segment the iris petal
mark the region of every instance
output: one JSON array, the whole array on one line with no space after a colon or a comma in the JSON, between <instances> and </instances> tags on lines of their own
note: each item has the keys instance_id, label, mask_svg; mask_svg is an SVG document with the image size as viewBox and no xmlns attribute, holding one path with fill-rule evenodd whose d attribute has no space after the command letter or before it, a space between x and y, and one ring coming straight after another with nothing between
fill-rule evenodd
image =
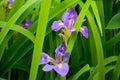
<instances>
[{"instance_id":1,"label":"iris petal","mask_svg":"<svg viewBox=\"0 0 120 80\"><path fill-rule=\"evenodd\" d=\"M61 45L57 47L55 51L55 56L57 60L57 57L59 54L64 55L64 54L66 51L66 46L64 40Z\"/></svg>"},{"instance_id":2,"label":"iris petal","mask_svg":"<svg viewBox=\"0 0 120 80\"><path fill-rule=\"evenodd\" d=\"M49 58L50 59L49 55L47 55L47 54L43 52L41 55L40 62L40 64L46 64L50 62Z\"/></svg>"},{"instance_id":3,"label":"iris petal","mask_svg":"<svg viewBox=\"0 0 120 80\"><path fill-rule=\"evenodd\" d=\"M68 64L64 63L59 63L61 64L57 64L54 66L54 70L59 74L62 76L64 76L68 73L69 69L69 68Z\"/></svg>"},{"instance_id":4,"label":"iris petal","mask_svg":"<svg viewBox=\"0 0 120 80\"><path fill-rule=\"evenodd\" d=\"M54 67L54 66L47 64L43 67L43 69L41 70L46 71L51 71Z\"/></svg>"},{"instance_id":5,"label":"iris petal","mask_svg":"<svg viewBox=\"0 0 120 80\"><path fill-rule=\"evenodd\" d=\"M82 26L84 27L81 27L80 31L85 38L88 38L88 28L86 26Z\"/></svg>"},{"instance_id":6,"label":"iris petal","mask_svg":"<svg viewBox=\"0 0 120 80\"><path fill-rule=\"evenodd\" d=\"M65 52L64 57L64 61L63 59L64 62L68 60L69 60L70 56L71 55L67 52Z\"/></svg>"},{"instance_id":7,"label":"iris petal","mask_svg":"<svg viewBox=\"0 0 120 80\"><path fill-rule=\"evenodd\" d=\"M14 2L14 0L8 0L8 2L12 5Z\"/></svg>"},{"instance_id":8,"label":"iris petal","mask_svg":"<svg viewBox=\"0 0 120 80\"><path fill-rule=\"evenodd\" d=\"M25 19L21 24L21 26L25 27L23 28L28 28L32 25L32 21L27 19Z\"/></svg>"},{"instance_id":9,"label":"iris petal","mask_svg":"<svg viewBox=\"0 0 120 80\"><path fill-rule=\"evenodd\" d=\"M62 19L62 20L67 27L71 19L74 19L72 21L74 22L71 24L74 24L75 20L76 22L77 16L78 16L76 11L72 8L71 8L63 14Z\"/></svg>"},{"instance_id":10,"label":"iris petal","mask_svg":"<svg viewBox=\"0 0 120 80\"><path fill-rule=\"evenodd\" d=\"M63 24L61 20L57 20L59 21L54 21L52 25L52 30L57 32L59 30L64 27L64 22Z\"/></svg>"}]
</instances>

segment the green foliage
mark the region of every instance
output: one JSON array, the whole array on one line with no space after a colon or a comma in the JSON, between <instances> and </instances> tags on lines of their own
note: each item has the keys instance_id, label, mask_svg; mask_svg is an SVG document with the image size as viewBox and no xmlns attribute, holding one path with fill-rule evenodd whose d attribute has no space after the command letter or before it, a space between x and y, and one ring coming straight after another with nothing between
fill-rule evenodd
<instances>
[{"instance_id":1,"label":"green foliage","mask_svg":"<svg viewBox=\"0 0 120 80\"><path fill-rule=\"evenodd\" d=\"M120 27L119 28L120 22L119 22L120 20L119 16L120 18L120 13L119 13L114 16L112 18L109 22L106 28L107 29L119 29Z\"/></svg>"},{"instance_id":2,"label":"green foliage","mask_svg":"<svg viewBox=\"0 0 120 80\"><path fill-rule=\"evenodd\" d=\"M15 0L14 4L11 7L11 4L6 0L0 0L0 80L119 80L120 78L120 51L119 53L120 47L120 37L120 25L120 18L119 7L120 1L118 0L110 0L108 4L108 0ZM56 32L52 31L51 26L53 22L57 20L61 20L62 14L63 16L64 11L68 10L69 8L73 8L77 11L78 15L78 17L76 21L75 22L74 26L76 29L76 31L72 33L70 37L66 42L68 43L67 48L67 50L70 54L70 60L67 62L69 66L69 70L68 74L64 77L62 77L54 71L53 70L49 72L45 72L42 70L43 66L39 64L41 53L44 52L48 53L50 56L54 58L55 53L55 49L61 44L62 40L60 36L58 35L61 31ZM88 27L88 32L89 36L88 39L84 38L79 32L80 29L82 25L84 25ZM29 28L25 28L21 26L22 22L26 19L32 20L32 24ZM87 19L86 20L83 24L83 19Z\"/></svg>"}]
</instances>

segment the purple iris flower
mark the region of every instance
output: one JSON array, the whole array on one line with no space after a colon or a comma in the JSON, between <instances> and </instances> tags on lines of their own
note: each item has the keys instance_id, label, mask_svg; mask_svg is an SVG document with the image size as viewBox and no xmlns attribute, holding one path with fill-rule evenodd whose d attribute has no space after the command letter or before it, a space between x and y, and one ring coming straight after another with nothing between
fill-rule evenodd
<instances>
[{"instance_id":1,"label":"purple iris flower","mask_svg":"<svg viewBox=\"0 0 120 80\"><path fill-rule=\"evenodd\" d=\"M12 5L14 2L14 0L8 0L8 2Z\"/></svg>"},{"instance_id":2,"label":"purple iris flower","mask_svg":"<svg viewBox=\"0 0 120 80\"><path fill-rule=\"evenodd\" d=\"M55 57L56 59L51 58L49 55L43 52L41 55L40 62L40 64L46 64L43 68L42 70L45 71L49 71L53 69L59 74L62 76L64 76L68 73L69 69L68 63L67 65L65 62L65 61L69 60L70 56L68 52L66 52L66 47L63 41L62 43L55 51ZM50 61L53 65L48 64Z\"/></svg>"},{"instance_id":3,"label":"purple iris flower","mask_svg":"<svg viewBox=\"0 0 120 80\"><path fill-rule=\"evenodd\" d=\"M80 29L80 31L85 38L88 38L88 28L86 26L82 26Z\"/></svg>"},{"instance_id":4,"label":"purple iris flower","mask_svg":"<svg viewBox=\"0 0 120 80\"><path fill-rule=\"evenodd\" d=\"M32 25L32 21L27 19L25 19L21 24L21 26L25 27L23 28L28 28Z\"/></svg>"},{"instance_id":5,"label":"purple iris flower","mask_svg":"<svg viewBox=\"0 0 120 80\"><path fill-rule=\"evenodd\" d=\"M69 9L69 10L64 13L62 17L62 22L61 20L55 21L54 21L52 25L52 29L53 31L57 31L61 29L62 28L67 28L70 33L76 30L77 29L73 27L73 25L75 22L77 18L77 16L78 16L76 11L72 8Z\"/></svg>"}]
</instances>

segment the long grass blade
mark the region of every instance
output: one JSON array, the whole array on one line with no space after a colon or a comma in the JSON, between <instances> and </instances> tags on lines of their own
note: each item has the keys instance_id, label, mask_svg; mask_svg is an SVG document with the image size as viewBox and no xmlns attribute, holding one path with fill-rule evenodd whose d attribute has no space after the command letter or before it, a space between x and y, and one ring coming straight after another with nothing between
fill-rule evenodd
<instances>
[{"instance_id":1,"label":"long grass blade","mask_svg":"<svg viewBox=\"0 0 120 80\"><path fill-rule=\"evenodd\" d=\"M49 15L51 3L51 0L47 0L46 2L46 0L42 0L41 5L40 13L39 16L38 25L36 33L36 37L35 41L33 54L31 68L30 73L29 80L36 80L37 73L39 64L40 56L40 55L42 52L43 42L44 44L45 33L47 25ZM47 7L46 5L47 3Z\"/></svg>"}]
</instances>

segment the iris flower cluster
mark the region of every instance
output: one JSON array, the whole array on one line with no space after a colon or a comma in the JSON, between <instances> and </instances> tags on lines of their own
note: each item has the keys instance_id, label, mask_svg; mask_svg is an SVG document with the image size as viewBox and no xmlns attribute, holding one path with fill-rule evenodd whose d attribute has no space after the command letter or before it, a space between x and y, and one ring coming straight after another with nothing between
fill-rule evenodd
<instances>
[{"instance_id":1,"label":"iris flower cluster","mask_svg":"<svg viewBox=\"0 0 120 80\"><path fill-rule=\"evenodd\" d=\"M72 8L71 8L63 14L62 19L63 20L58 20L53 22L52 26L52 30L56 32L63 28L63 29L67 29L67 30L70 34L75 31L76 31L76 28L74 28L74 24L78 16L76 11ZM79 31L80 32L81 32L84 37L87 38L88 38L88 28L86 26L82 26ZM66 30L63 30L64 34L65 32L64 31ZM84 19L83 22L85 21Z\"/></svg>"},{"instance_id":2,"label":"iris flower cluster","mask_svg":"<svg viewBox=\"0 0 120 80\"><path fill-rule=\"evenodd\" d=\"M53 22L52 25L52 30L56 32L60 30L61 28L62 30L62 32L58 35L62 36L62 38L63 40L61 45L56 48L55 53L55 59L51 58L48 54L43 52L41 55L40 62L40 66L41 64L45 64L45 66L41 69L46 72L49 71L54 70L59 74L62 76L64 76L68 73L69 69L69 67L67 63L64 63L69 60L70 56L70 55L67 51L66 53L67 46L66 48L67 42L67 41L69 38L72 32L76 31L76 28L74 28L74 24L78 16L76 11L72 8L71 8L63 14L62 19L63 20L58 20ZM88 28L86 26L82 26L79 31L80 32L81 32L84 37L87 38L88 38ZM83 22L85 21L84 19Z\"/></svg>"},{"instance_id":3,"label":"iris flower cluster","mask_svg":"<svg viewBox=\"0 0 120 80\"><path fill-rule=\"evenodd\" d=\"M68 52L66 52L66 46L64 42L62 42L62 44L56 48L55 53L55 59L52 58L47 54L43 52L40 59L40 64L45 64L45 65L42 70L45 71L49 71L53 69L59 74L62 76L64 76L68 73L69 69L69 68L68 64L64 63L68 60L69 60L70 56ZM50 61L52 64L49 64Z\"/></svg>"}]
</instances>

